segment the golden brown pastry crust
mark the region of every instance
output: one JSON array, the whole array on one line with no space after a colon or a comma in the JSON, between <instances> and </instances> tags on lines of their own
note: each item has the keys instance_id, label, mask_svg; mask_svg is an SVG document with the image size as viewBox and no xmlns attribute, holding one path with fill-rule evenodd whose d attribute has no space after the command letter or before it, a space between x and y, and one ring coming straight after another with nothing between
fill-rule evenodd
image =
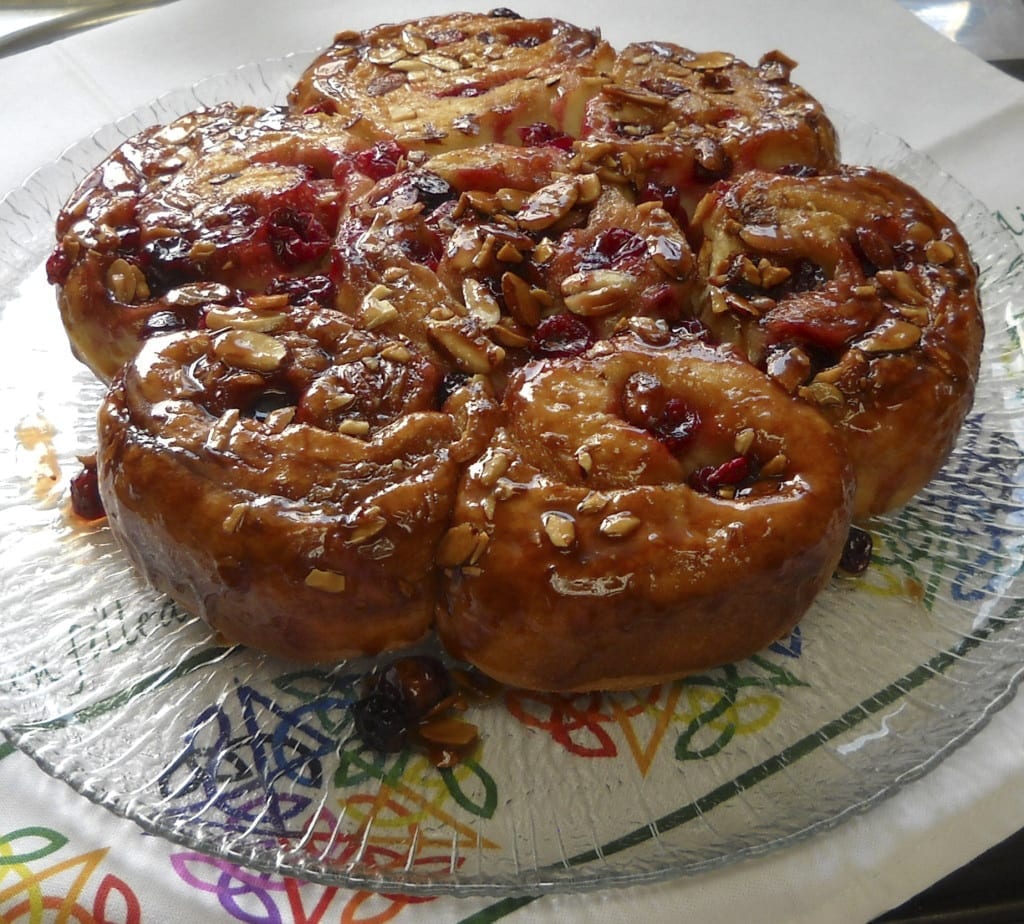
<instances>
[{"instance_id":1,"label":"golden brown pastry crust","mask_svg":"<svg viewBox=\"0 0 1024 924\"><path fill-rule=\"evenodd\" d=\"M113 533L146 577L230 640L308 663L376 652L417 642L431 626L437 581L432 553L447 525L461 468L478 453L494 424L495 407L486 384L474 379L438 404L442 373L407 343L357 331L336 312L299 310L277 317L265 333L229 321L218 331L181 332L153 338L116 378L100 411L98 467L101 493Z\"/></svg>"},{"instance_id":2,"label":"golden brown pastry crust","mask_svg":"<svg viewBox=\"0 0 1024 924\"><path fill-rule=\"evenodd\" d=\"M646 198L662 198L668 209L682 219L715 181L753 169L777 170L799 165L825 171L839 165L839 145L836 132L819 101L789 79L796 62L776 51L764 55L755 68L722 50L700 53L664 41L632 44L618 54L609 79L589 102L578 150L583 161L625 179Z\"/></svg>"},{"instance_id":3,"label":"golden brown pastry crust","mask_svg":"<svg viewBox=\"0 0 1024 924\"><path fill-rule=\"evenodd\" d=\"M60 283L58 305L75 354L103 380L109 380L152 333L196 327L206 306L236 302L241 295L264 293L278 281L307 278L326 271L338 214L349 188L366 179L348 169L336 178L336 169L354 149L352 139L324 116L287 116L278 111L223 105L187 114L165 126L153 126L123 144L85 179L61 211L57 223L58 248L48 264L52 281Z\"/></svg>"},{"instance_id":4,"label":"golden brown pastry crust","mask_svg":"<svg viewBox=\"0 0 1024 924\"><path fill-rule=\"evenodd\" d=\"M488 145L478 149L445 153L380 181L363 199L357 200L339 230L335 263L341 298L359 324L410 338L439 362L468 373L491 374L498 383L507 370L544 351L544 322L556 316L569 316L591 342L609 335L628 319L644 317L674 324L689 315L695 263L688 242L675 222L655 201L636 205L629 192L590 173L575 173L569 156L560 150Z\"/></svg>"},{"instance_id":5,"label":"golden brown pastry crust","mask_svg":"<svg viewBox=\"0 0 1024 924\"><path fill-rule=\"evenodd\" d=\"M99 480L112 531L142 573L230 640L302 661L325 661L407 645L435 626L450 651L506 682L552 690L620 689L672 678L751 654L792 628L830 576L851 520L901 505L942 465L972 399L982 335L973 264L952 223L912 189L873 169L839 167L836 134L818 102L788 79L794 62L774 51L752 68L725 52L698 53L660 41L629 46L617 56L595 31L499 12L436 17L341 35L304 73L289 96L290 112L224 105L195 112L127 141L86 179L58 217L58 246L47 266L74 351L111 387L100 412Z\"/></svg>"},{"instance_id":6,"label":"golden brown pastry crust","mask_svg":"<svg viewBox=\"0 0 1024 924\"><path fill-rule=\"evenodd\" d=\"M293 112L321 111L333 114L347 129L369 141L394 138L407 149L442 150L495 142L521 144L521 131L541 122L575 137L583 120L583 106L613 58L613 52L598 34L555 19L525 19L501 9L490 14L460 13L376 27L364 32L344 32L308 67L289 96Z\"/></svg>"},{"instance_id":7,"label":"golden brown pastry crust","mask_svg":"<svg viewBox=\"0 0 1024 924\"><path fill-rule=\"evenodd\" d=\"M858 484L855 517L860 519L886 512L905 503L931 479L946 460L973 399L984 335L975 268L965 242L949 218L907 184L874 168L845 167L831 175L787 176L754 171L716 187L700 205L693 222L699 237L701 275L707 282L702 298L702 319L720 339L740 345L749 359L820 410L838 428L852 460Z\"/></svg>"},{"instance_id":8,"label":"golden brown pastry crust","mask_svg":"<svg viewBox=\"0 0 1024 924\"><path fill-rule=\"evenodd\" d=\"M438 632L449 649L502 681L535 689L562 690L614 689L653 683L746 656L780 637L798 621L836 565L847 534L852 486L847 465L831 427L817 414L729 351L683 341L654 346L629 335L600 343L580 357L545 361L523 367L511 379L505 401L507 418L482 456L470 466L461 483L452 526L440 547L437 560L446 567L445 605L438 614ZM681 447L665 442L682 415L693 412L698 422Z\"/></svg>"}]
</instances>

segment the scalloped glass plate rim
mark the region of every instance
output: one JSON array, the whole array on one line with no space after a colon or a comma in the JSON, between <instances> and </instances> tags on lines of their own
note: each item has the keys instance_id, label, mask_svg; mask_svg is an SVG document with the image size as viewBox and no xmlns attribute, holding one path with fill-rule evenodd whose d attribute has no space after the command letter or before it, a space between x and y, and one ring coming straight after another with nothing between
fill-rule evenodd
<instances>
[{"instance_id":1,"label":"scalloped glass plate rim","mask_svg":"<svg viewBox=\"0 0 1024 924\"><path fill-rule=\"evenodd\" d=\"M682 874L694 874L778 849L834 827L850 815L872 807L922 775L984 727L991 715L1013 698L1024 674L1024 666L1006 677L1002 690L982 705L970 721L925 760L892 774L879 786L830 817L814 819L797 833L768 839L732 853L681 866L669 863L650 871L617 873L586 863L568 870L557 870L545 877L541 868L520 882L426 880L413 876L363 875L297 864L289 865L258 855L225 849L176 826L168 826L133 808L130 800L112 802L101 788L94 786L85 770L69 774L33 752L31 746L17 730L4 726L3 733L14 745L26 751L44 771L62 780L87 798L168 841L265 872L292 875L330 885L419 894L502 895L528 896L537 890L578 891L601 887L634 885ZM68 172L68 163L77 153L106 144L108 132L132 133L144 124L139 121L151 112L157 122L214 100L203 97L242 77L257 77L270 92L270 81L281 81L293 75L308 55L297 53L281 58L245 65L166 94L70 146L57 160L36 170L23 185L0 199L0 222L11 209L20 208L19 195L42 191L53 194L52 184L75 183L87 169L83 164ZM956 187L974 205L981 228L997 250L991 262L1008 261L1014 275L999 280L1007 291L1012 281L1018 289L1024 279L1024 269L1010 256L1020 253L1015 243L982 205L974 203L970 193L905 143L861 121L832 111L842 138L848 133L885 139L948 186ZM0 270L16 282L24 268L16 258L0 257ZM26 256L40 262L34 241L26 250ZM1008 310L1008 304L986 305L987 312ZM29 216L41 222L45 216ZM1011 273L1004 265L1000 273Z\"/></svg>"}]
</instances>

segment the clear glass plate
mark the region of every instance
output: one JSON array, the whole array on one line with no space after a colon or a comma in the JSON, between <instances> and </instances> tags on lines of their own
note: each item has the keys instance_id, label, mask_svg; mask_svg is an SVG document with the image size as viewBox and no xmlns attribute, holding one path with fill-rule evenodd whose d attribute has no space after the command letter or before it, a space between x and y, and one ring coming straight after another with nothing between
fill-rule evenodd
<instances>
[{"instance_id":1,"label":"clear glass plate","mask_svg":"<svg viewBox=\"0 0 1024 924\"><path fill-rule=\"evenodd\" d=\"M146 125L222 99L262 104L282 100L304 59L290 58L240 69L160 100L76 145L0 203L0 594L5 610L4 646L0 651L0 729L43 768L89 798L161 837L240 864L333 884L413 893L514 894L632 884L724 865L826 829L921 775L977 730L1012 695L1024 665L1021 568L1024 563L1024 374L1018 337L1024 285L1024 258L986 209L921 155L864 124L840 120L845 160L883 166L921 188L961 224L982 270L988 332L978 399L951 460L939 478L901 513L874 523L875 562L860 579L836 577L791 638L750 659L682 682L615 695L557 696L509 690L470 709L482 739L474 758L443 772L414 751L385 757L362 750L352 738L350 708L367 662L343 662L330 671L305 669L218 644L204 626L140 583L104 528L74 526L68 516L67 481L77 470L75 455L93 450L94 415L102 389L70 356L42 265L51 246L53 217L80 177L123 139Z\"/></svg>"}]
</instances>

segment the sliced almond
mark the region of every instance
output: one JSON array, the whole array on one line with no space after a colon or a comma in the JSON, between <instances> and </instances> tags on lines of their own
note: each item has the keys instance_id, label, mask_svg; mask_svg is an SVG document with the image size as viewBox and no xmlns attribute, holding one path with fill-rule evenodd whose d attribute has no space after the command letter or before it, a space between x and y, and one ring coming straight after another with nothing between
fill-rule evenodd
<instances>
[{"instance_id":1,"label":"sliced almond","mask_svg":"<svg viewBox=\"0 0 1024 924\"><path fill-rule=\"evenodd\" d=\"M331 593L340 593L346 591L346 578L344 574L315 568L310 570L305 579L305 585L313 589Z\"/></svg>"},{"instance_id":2,"label":"sliced almond","mask_svg":"<svg viewBox=\"0 0 1024 924\"><path fill-rule=\"evenodd\" d=\"M265 333L253 330L240 330L230 329L214 341L213 350L218 358L232 367L259 372L271 372L280 367L287 355L287 350L284 344Z\"/></svg>"},{"instance_id":3,"label":"sliced almond","mask_svg":"<svg viewBox=\"0 0 1024 924\"><path fill-rule=\"evenodd\" d=\"M561 512L544 512L541 518L543 528L548 538L554 547L560 549L566 549L572 546L576 537L575 524L571 517Z\"/></svg>"}]
</instances>

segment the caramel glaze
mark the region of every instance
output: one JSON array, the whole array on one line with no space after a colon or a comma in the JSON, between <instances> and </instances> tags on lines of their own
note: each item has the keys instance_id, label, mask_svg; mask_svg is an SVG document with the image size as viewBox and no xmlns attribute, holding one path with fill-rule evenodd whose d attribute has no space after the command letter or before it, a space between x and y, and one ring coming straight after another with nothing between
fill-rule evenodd
<instances>
[{"instance_id":1,"label":"caramel glaze","mask_svg":"<svg viewBox=\"0 0 1024 924\"><path fill-rule=\"evenodd\" d=\"M777 50L764 55L755 68L724 51L700 53L666 42L647 42L628 46L617 55L610 79L589 102L578 148L582 160L623 176L635 187L650 196L672 197L681 222L715 181L756 168L772 170L802 166L824 171L839 166L839 146L836 132L819 102L789 78L796 63Z\"/></svg>"},{"instance_id":2,"label":"caramel glaze","mask_svg":"<svg viewBox=\"0 0 1024 924\"><path fill-rule=\"evenodd\" d=\"M836 567L850 523L905 503L943 464L972 400L983 334L973 264L951 221L910 188L875 169L839 167L835 132L816 100L789 80L793 62L774 51L752 68L725 52L696 53L664 42L630 46L617 56L598 34L553 19L524 20L504 10L488 15L464 13L343 34L304 73L289 97L290 113L225 105L197 111L126 141L81 184L57 219L57 246L47 265L74 352L111 386L99 414L98 482L111 530L144 576L231 640L302 662L322 662L409 645L434 626L451 652L510 684L548 690L618 689L664 680L750 655L792 629Z\"/></svg>"},{"instance_id":3,"label":"caramel glaze","mask_svg":"<svg viewBox=\"0 0 1024 924\"><path fill-rule=\"evenodd\" d=\"M860 520L901 506L932 479L947 458L973 399L983 339L976 270L964 241L949 218L907 184L874 168L844 167L831 175L799 177L752 171L714 188L694 215L701 278L707 281L701 299L701 318L721 340L737 344L754 364L769 371L787 388L818 408L841 434L858 480L854 517Z\"/></svg>"},{"instance_id":4,"label":"caramel glaze","mask_svg":"<svg viewBox=\"0 0 1024 924\"><path fill-rule=\"evenodd\" d=\"M320 116L288 116L279 111L222 105L188 114L166 125L149 128L121 145L83 181L57 217L57 247L47 266L51 281L59 284L58 305L75 354L105 381L111 378L151 332L197 327L201 306L230 303L247 294L262 294L276 282L325 272L339 211L351 189L370 182L355 171L336 169L346 162L354 144L337 123ZM304 222L296 230L287 222Z\"/></svg>"},{"instance_id":5,"label":"caramel glaze","mask_svg":"<svg viewBox=\"0 0 1024 924\"><path fill-rule=\"evenodd\" d=\"M152 338L114 381L99 413L99 485L112 530L145 577L232 641L309 663L408 645L426 634L432 620L437 580L433 549L446 528L461 467L478 454L494 425L495 406L485 382L471 380L437 406L440 371L406 344L355 331L335 312L293 312L274 333L240 339L236 330L175 333Z\"/></svg>"},{"instance_id":6,"label":"caramel glaze","mask_svg":"<svg viewBox=\"0 0 1024 924\"><path fill-rule=\"evenodd\" d=\"M658 347L628 335L601 343L579 358L532 363L512 376L505 402L507 417L482 456L469 467L460 484L452 526L439 554L457 559L471 549L465 562L448 561L437 628L449 649L502 681L534 689L574 691L648 684L746 656L777 639L795 625L830 576L840 556L849 525L853 483L836 435L826 420L727 349L676 341ZM673 454L655 434L636 425L623 397L638 374L649 378L661 404L676 398L697 414L700 422L687 445ZM687 484L695 471L736 458L738 441L752 473L737 486L708 495Z\"/></svg>"},{"instance_id":7,"label":"caramel glaze","mask_svg":"<svg viewBox=\"0 0 1024 924\"><path fill-rule=\"evenodd\" d=\"M459 13L398 24L382 25L364 32L343 32L307 69L289 95L292 112L320 111L330 113L366 141L395 138L408 149L437 151L494 142L520 144L520 130L542 122L577 136L583 119L583 107L615 56L599 34L555 19L525 19L499 11L495 14Z\"/></svg>"},{"instance_id":8,"label":"caramel glaze","mask_svg":"<svg viewBox=\"0 0 1024 924\"><path fill-rule=\"evenodd\" d=\"M570 312L593 340L609 336L629 319L648 318L674 325L690 315L696 263L687 240L672 217L655 201L637 204L629 191L594 174L574 172L569 154L554 148L526 148L494 144L442 154L381 180L363 197L355 200L339 229L334 267L340 302L360 326L375 327L409 338L437 361L467 373L491 375L498 389L508 369L528 360L536 350L536 329L549 317Z\"/></svg>"}]
</instances>

